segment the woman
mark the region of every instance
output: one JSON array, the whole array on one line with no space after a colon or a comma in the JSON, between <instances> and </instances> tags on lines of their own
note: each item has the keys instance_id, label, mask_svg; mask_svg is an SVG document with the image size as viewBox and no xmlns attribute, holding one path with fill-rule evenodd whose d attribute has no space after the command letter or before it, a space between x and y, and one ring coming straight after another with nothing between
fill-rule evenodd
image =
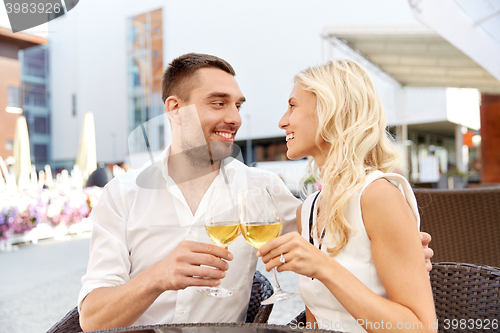
<instances>
[{"instance_id":1,"label":"woman","mask_svg":"<svg viewBox=\"0 0 500 333\"><path fill-rule=\"evenodd\" d=\"M298 159L308 156L313 158L315 176L321 179L322 190L309 196L297 212L298 233L292 233L281 236L265 244L258 253L266 264L267 271L277 266L279 271L293 271L299 274L299 291L305 304L308 327L355 332L372 332L388 329L402 329L408 331L435 332L437 327L433 299L418 232L419 218L414 195L408 182L401 176L390 172L396 167L398 159L385 132L386 118L382 105L368 73L358 64L350 60L341 60L310 68L296 75L287 110L280 122L280 128L286 130L288 158Z\"/></svg>"}]
</instances>

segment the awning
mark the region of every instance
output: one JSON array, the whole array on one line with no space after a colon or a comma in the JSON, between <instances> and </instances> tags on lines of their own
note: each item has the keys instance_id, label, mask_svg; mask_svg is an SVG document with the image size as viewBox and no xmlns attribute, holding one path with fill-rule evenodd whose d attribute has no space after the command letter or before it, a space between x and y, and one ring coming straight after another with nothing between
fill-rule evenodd
<instances>
[{"instance_id":1,"label":"awning","mask_svg":"<svg viewBox=\"0 0 500 333\"><path fill-rule=\"evenodd\" d=\"M324 37L329 40L335 45L344 45L359 53L373 64L389 75L402 85L410 87L444 87L475 88L486 93L500 93L500 81L467 55L436 33L422 26L392 26L388 27L337 26L324 29ZM487 48L482 52L488 52Z\"/></svg>"},{"instance_id":2,"label":"awning","mask_svg":"<svg viewBox=\"0 0 500 333\"><path fill-rule=\"evenodd\" d=\"M422 23L436 32L490 73L500 81L500 1L496 0L485 0L481 1L475 0L417 0L419 1L410 0L409 4L415 17Z\"/></svg>"}]
</instances>

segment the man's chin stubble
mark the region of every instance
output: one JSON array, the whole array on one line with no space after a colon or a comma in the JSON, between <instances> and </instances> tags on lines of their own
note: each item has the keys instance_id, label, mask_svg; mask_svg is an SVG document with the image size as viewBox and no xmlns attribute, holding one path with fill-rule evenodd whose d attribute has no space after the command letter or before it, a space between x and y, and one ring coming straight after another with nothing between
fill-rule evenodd
<instances>
[{"instance_id":1,"label":"man's chin stubble","mask_svg":"<svg viewBox=\"0 0 500 333\"><path fill-rule=\"evenodd\" d=\"M186 149L182 152L187 158L190 162L195 168L205 168L209 167L214 163L223 160L231 155L233 148L231 143L229 148L227 143L212 142L208 143L210 144L197 147Z\"/></svg>"}]
</instances>

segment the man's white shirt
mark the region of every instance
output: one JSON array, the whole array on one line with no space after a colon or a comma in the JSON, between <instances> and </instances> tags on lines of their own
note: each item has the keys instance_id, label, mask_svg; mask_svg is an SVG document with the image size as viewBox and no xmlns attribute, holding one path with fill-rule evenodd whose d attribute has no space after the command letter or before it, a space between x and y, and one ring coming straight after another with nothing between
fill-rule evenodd
<instances>
[{"instance_id":1,"label":"man's white shirt","mask_svg":"<svg viewBox=\"0 0 500 333\"><path fill-rule=\"evenodd\" d=\"M211 243L204 226L206 211L212 189L217 185L229 184L232 193L268 186L277 204L283 224L283 233L296 230L296 210L301 201L293 196L279 177L273 173L255 168L250 168L232 157L223 161L221 170L202 199L194 215L194 217L180 189L168 175L167 163L170 149L166 148L157 163L152 166L141 168L116 177L106 185L98 204L94 207L90 217L93 223L93 230L87 274L81 278L83 286L79 294L78 305L79 310L85 296L96 288L122 285L151 265L163 259L183 240L207 243ZM202 295L193 287L177 291L164 291L134 325L198 322L245 322L253 276L257 262L256 249L249 245L241 236L228 246L235 259L229 262L229 269L221 285L235 293L232 297L218 298Z\"/></svg>"}]
</instances>

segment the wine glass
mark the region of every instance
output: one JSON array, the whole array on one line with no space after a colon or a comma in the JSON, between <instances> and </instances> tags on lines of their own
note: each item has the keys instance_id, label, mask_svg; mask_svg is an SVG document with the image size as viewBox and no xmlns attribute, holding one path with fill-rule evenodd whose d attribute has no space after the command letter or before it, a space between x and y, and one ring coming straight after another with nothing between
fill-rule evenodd
<instances>
[{"instance_id":1,"label":"wine glass","mask_svg":"<svg viewBox=\"0 0 500 333\"><path fill-rule=\"evenodd\" d=\"M206 212L205 228L208 235L214 244L221 247L225 247L232 243L240 234L239 219L240 212L237 200L233 197L232 192L227 184L220 186L214 186L209 197L208 208ZM219 285L216 287L200 287L196 290L205 295L223 298L232 296L233 292Z\"/></svg>"},{"instance_id":2,"label":"wine glass","mask_svg":"<svg viewBox=\"0 0 500 333\"><path fill-rule=\"evenodd\" d=\"M242 194L240 198L241 213L240 216L240 227L242 235L248 243L258 249L267 242L279 236L282 228L282 224L276 204L267 187L260 189L250 190ZM274 292L272 296L260 303L266 305L271 304L297 296L297 293L288 292L282 289L278 281L276 267L273 269L274 285Z\"/></svg>"}]
</instances>

